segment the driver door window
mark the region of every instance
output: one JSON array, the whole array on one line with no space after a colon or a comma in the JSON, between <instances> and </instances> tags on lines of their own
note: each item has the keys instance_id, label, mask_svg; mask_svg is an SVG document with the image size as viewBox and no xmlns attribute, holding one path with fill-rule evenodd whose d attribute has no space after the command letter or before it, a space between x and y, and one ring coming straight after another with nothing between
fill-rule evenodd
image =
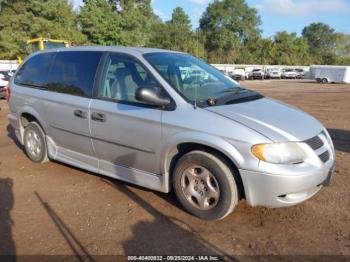
<instances>
[{"instance_id":1,"label":"driver door window","mask_svg":"<svg viewBox=\"0 0 350 262\"><path fill-rule=\"evenodd\" d=\"M104 76L103 80L98 92L98 97L110 100L115 100L119 102L134 103L145 104L144 102L138 101L135 97L136 92L139 88L147 86L147 87L154 88L158 94L161 92L161 88L154 79L145 69L142 65L129 57L125 57L121 55L110 55L108 59Z\"/></svg>"}]
</instances>

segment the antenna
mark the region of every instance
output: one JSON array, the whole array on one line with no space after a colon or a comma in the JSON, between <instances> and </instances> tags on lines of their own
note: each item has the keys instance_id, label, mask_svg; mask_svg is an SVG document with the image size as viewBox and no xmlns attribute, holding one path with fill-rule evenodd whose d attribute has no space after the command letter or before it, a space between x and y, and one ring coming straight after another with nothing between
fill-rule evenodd
<instances>
[{"instance_id":1,"label":"antenna","mask_svg":"<svg viewBox=\"0 0 350 262\"><path fill-rule=\"evenodd\" d=\"M196 55L198 58L199 54L199 28L197 28L196 31ZM197 107L197 92L198 90L197 91L198 88L196 84L195 86L195 94L194 109L198 108ZM197 74L196 78L197 78L197 83L199 79L198 78L199 77ZM200 86L201 88L201 84L200 82Z\"/></svg>"},{"instance_id":2,"label":"antenna","mask_svg":"<svg viewBox=\"0 0 350 262\"><path fill-rule=\"evenodd\" d=\"M197 84L195 87L195 98L194 105L194 109L197 109Z\"/></svg>"}]
</instances>

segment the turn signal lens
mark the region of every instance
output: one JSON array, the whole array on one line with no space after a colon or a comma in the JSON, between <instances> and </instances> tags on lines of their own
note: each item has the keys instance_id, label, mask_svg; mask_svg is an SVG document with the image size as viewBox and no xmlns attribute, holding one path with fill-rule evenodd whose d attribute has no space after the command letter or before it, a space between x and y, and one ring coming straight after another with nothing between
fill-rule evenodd
<instances>
[{"instance_id":1,"label":"turn signal lens","mask_svg":"<svg viewBox=\"0 0 350 262\"><path fill-rule=\"evenodd\" d=\"M263 144L259 144L252 147L252 152L255 157L256 157L260 160L264 161L266 160L264 156L264 147L267 145Z\"/></svg>"}]
</instances>

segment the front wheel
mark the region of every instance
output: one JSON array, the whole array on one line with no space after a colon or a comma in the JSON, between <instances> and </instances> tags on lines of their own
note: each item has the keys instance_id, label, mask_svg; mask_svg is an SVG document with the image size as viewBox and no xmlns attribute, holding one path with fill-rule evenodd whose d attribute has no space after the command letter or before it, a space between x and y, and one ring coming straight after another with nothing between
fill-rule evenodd
<instances>
[{"instance_id":1,"label":"front wheel","mask_svg":"<svg viewBox=\"0 0 350 262\"><path fill-rule=\"evenodd\" d=\"M179 159L175 167L173 177L173 187L176 195L179 201L186 210L192 214L203 219L214 220L222 219L232 212L239 200L238 191L233 172L230 169L223 158L218 155L202 151L193 151L186 154Z\"/></svg>"}]
</instances>

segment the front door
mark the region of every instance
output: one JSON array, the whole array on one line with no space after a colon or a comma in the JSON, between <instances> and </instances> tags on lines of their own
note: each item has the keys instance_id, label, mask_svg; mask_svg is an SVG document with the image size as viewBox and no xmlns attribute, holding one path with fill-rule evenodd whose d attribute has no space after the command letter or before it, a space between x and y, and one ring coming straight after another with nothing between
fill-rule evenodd
<instances>
[{"instance_id":1,"label":"front door","mask_svg":"<svg viewBox=\"0 0 350 262\"><path fill-rule=\"evenodd\" d=\"M120 177L118 173L123 172L130 176L137 176L139 171L143 171L154 174L159 174L160 170L159 158L161 145L161 109L143 103L135 99L135 93L138 88L145 85L154 88L157 92L161 92L161 88L154 79L141 64L129 56L117 54L110 54L106 61L105 68L96 96L93 100L90 108L91 116L91 134L94 148L99 160L100 171L115 174ZM125 178L131 181L137 181L138 177Z\"/></svg>"}]
</instances>

